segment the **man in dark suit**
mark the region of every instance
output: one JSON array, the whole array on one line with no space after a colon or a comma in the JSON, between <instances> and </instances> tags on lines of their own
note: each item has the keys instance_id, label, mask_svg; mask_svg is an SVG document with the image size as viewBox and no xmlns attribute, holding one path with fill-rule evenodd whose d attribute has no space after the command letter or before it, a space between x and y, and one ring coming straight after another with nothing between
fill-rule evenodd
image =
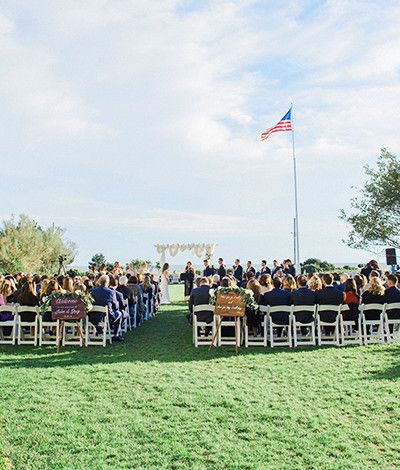
<instances>
[{"instance_id":1,"label":"man in dark suit","mask_svg":"<svg viewBox=\"0 0 400 470\"><path fill-rule=\"evenodd\" d=\"M105 306L107 307L110 324L114 330L114 335L113 339L116 341L121 341L122 339L119 335L122 314L119 310L119 305L115 291L109 288L110 279L108 275L102 275L98 281L98 287L93 288L89 291L94 300L94 305ZM98 333L102 333L98 327L99 322L103 320L103 315L95 312L91 314L89 311L89 321L95 326Z\"/></svg>"},{"instance_id":2,"label":"man in dark suit","mask_svg":"<svg viewBox=\"0 0 400 470\"><path fill-rule=\"evenodd\" d=\"M193 319L193 307L199 305L205 305L209 304L210 296L210 287L207 278L203 277L199 281L199 287L193 289L190 296L189 301L189 314L187 317L189 322L192 323ZM209 311L201 311L196 313L197 320L201 322L211 323L213 319L213 313ZM208 335L212 328L207 326L206 331L206 335Z\"/></svg>"},{"instance_id":3,"label":"man in dark suit","mask_svg":"<svg viewBox=\"0 0 400 470\"><path fill-rule=\"evenodd\" d=\"M307 305L307 306L316 304L316 293L311 290L307 288L307 278L301 274L297 279L297 283L299 288L291 293L291 303L296 306ZM303 323L309 323L314 320L314 316L312 312L304 311L300 311L295 313L296 321ZM308 327L301 327L302 334L306 334Z\"/></svg>"},{"instance_id":4,"label":"man in dark suit","mask_svg":"<svg viewBox=\"0 0 400 470\"><path fill-rule=\"evenodd\" d=\"M271 274L271 270L270 269L267 265L267 261L266 260L262 260L261 263L261 267L259 273L260 276L264 274Z\"/></svg>"},{"instance_id":5,"label":"man in dark suit","mask_svg":"<svg viewBox=\"0 0 400 470\"><path fill-rule=\"evenodd\" d=\"M344 294L339 290L333 286L333 276L328 273L322 275L322 280L323 288L316 293L316 303L320 305L339 305L343 303L344 298ZM336 309L335 311L329 311L321 312L320 317L322 321L330 322L334 323L338 314ZM325 331L328 335L328 333L333 331L333 327L325 327Z\"/></svg>"},{"instance_id":6,"label":"man in dark suit","mask_svg":"<svg viewBox=\"0 0 400 470\"><path fill-rule=\"evenodd\" d=\"M224 264L224 262L222 258L218 258L218 263L219 267L218 268L217 273L220 277L220 281L221 280L226 276L226 268Z\"/></svg>"},{"instance_id":7,"label":"man in dark suit","mask_svg":"<svg viewBox=\"0 0 400 470\"><path fill-rule=\"evenodd\" d=\"M282 289L282 282L280 278L277 277L273 279L273 285L274 287L271 291L267 292L261 297L260 302L261 305L278 306L291 306L291 297L290 293ZM284 325L289 325L289 313L285 312L274 312L271 316L274 323ZM278 337L282 335L283 328L277 328Z\"/></svg>"},{"instance_id":8,"label":"man in dark suit","mask_svg":"<svg viewBox=\"0 0 400 470\"><path fill-rule=\"evenodd\" d=\"M241 282L243 278L243 269L241 265L240 264L240 260L238 259L236 259L233 268L233 274L234 278L238 281L238 284L241 283Z\"/></svg>"},{"instance_id":9,"label":"man in dark suit","mask_svg":"<svg viewBox=\"0 0 400 470\"><path fill-rule=\"evenodd\" d=\"M400 303L400 291L398 288L398 282L396 274L389 274L387 277L387 288L385 291L385 301L387 304L396 303ZM394 309L387 312L389 319L400 319L400 310ZM393 330L393 325L390 325L391 333Z\"/></svg>"},{"instance_id":10,"label":"man in dark suit","mask_svg":"<svg viewBox=\"0 0 400 470\"><path fill-rule=\"evenodd\" d=\"M251 272L254 274L255 277L256 272L254 266L253 268L252 263L251 261L247 261L246 272L247 275L250 271Z\"/></svg>"},{"instance_id":11,"label":"man in dark suit","mask_svg":"<svg viewBox=\"0 0 400 470\"><path fill-rule=\"evenodd\" d=\"M204 259L204 265L203 276L206 277L212 276L214 274L214 270L210 267L209 262L210 261L206 259L205 261Z\"/></svg>"}]
</instances>

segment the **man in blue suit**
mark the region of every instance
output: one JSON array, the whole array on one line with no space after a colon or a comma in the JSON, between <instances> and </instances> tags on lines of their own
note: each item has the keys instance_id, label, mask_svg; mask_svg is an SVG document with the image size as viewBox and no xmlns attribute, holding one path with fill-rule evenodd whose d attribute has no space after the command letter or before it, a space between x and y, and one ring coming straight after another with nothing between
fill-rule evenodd
<instances>
[{"instance_id":1,"label":"man in blue suit","mask_svg":"<svg viewBox=\"0 0 400 470\"><path fill-rule=\"evenodd\" d=\"M280 278L276 277L273 280L273 284L274 288L270 291L265 293L260 300L260 304L270 306L291 306L291 297L290 293L282 289L282 282ZM289 313L285 312L275 312L270 315L274 323L287 326L289 323ZM277 328L278 336L281 336L283 328Z\"/></svg>"},{"instance_id":2,"label":"man in blue suit","mask_svg":"<svg viewBox=\"0 0 400 470\"><path fill-rule=\"evenodd\" d=\"M122 338L119 336L122 314L119 310L119 306L115 291L109 288L110 279L108 275L102 275L98 280L97 287L91 289L90 293L94 300L94 304L107 307L110 324L113 328L114 334L113 340L118 341L122 341ZM102 333L97 325L103 318L102 314L96 312L92 313L89 312L89 321L95 326L98 333Z\"/></svg>"},{"instance_id":3,"label":"man in blue suit","mask_svg":"<svg viewBox=\"0 0 400 470\"><path fill-rule=\"evenodd\" d=\"M400 303L400 291L398 288L398 282L397 278L395 274L389 274L387 277L387 288L385 291L385 301L387 304L396 303ZM400 310L396 309L388 310L387 314L389 319L400 319ZM390 331L393 332L393 325L389 325L390 327Z\"/></svg>"}]
</instances>

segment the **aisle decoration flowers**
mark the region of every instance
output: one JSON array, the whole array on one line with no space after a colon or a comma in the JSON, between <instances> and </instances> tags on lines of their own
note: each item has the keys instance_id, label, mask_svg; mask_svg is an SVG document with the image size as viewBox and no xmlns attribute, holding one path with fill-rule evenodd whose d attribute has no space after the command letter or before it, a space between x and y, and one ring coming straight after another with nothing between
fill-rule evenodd
<instances>
[{"instance_id":1,"label":"aisle decoration flowers","mask_svg":"<svg viewBox=\"0 0 400 470\"><path fill-rule=\"evenodd\" d=\"M51 294L43 299L43 303L40 307L40 313L43 315L47 310L51 308L51 301L55 298L65 297L80 300L83 302L86 312L92 311L94 299L89 293L78 290L74 292L64 291L66 292L60 291L56 291Z\"/></svg>"},{"instance_id":2,"label":"aisle decoration flowers","mask_svg":"<svg viewBox=\"0 0 400 470\"><path fill-rule=\"evenodd\" d=\"M215 290L211 289L210 292L210 305L216 305L217 297L222 294L234 293L240 295L240 300L245 303L246 307L252 310L257 310L258 306L254 298L254 294L251 290L239 287L219 287Z\"/></svg>"}]
</instances>

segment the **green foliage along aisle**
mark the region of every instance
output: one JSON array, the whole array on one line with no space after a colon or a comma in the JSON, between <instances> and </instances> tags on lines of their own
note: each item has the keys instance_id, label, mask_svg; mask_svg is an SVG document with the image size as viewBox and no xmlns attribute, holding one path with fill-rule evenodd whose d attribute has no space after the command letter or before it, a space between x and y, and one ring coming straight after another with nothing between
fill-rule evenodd
<instances>
[{"instance_id":1,"label":"green foliage along aisle","mask_svg":"<svg viewBox=\"0 0 400 470\"><path fill-rule=\"evenodd\" d=\"M171 286L174 303L161 309L159 315L128 335L125 342L104 348L62 348L58 355L53 347L40 348L0 346L0 389L2 393L0 412L0 449L17 470L25 469L180 468L240 469L309 468L327 469L394 468L398 465L400 422L400 388L399 345L381 345L365 347L279 349L241 348L237 357L233 348L193 348L190 328L185 318L186 310L181 286Z\"/></svg>"}]
</instances>

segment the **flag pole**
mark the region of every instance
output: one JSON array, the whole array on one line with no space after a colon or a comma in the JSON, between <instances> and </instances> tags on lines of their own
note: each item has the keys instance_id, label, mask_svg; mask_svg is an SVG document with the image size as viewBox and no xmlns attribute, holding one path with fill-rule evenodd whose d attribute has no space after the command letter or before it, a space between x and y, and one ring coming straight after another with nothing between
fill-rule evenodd
<instances>
[{"instance_id":1,"label":"flag pole","mask_svg":"<svg viewBox=\"0 0 400 470\"><path fill-rule=\"evenodd\" d=\"M295 214L295 222L294 239L294 243L296 248L295 252L296 256L294 261L296 266L296 270L297 274L300 274L300 262L299 239L299 228L298 205L298 194L297 171L296 163L295 146L294 132L293 119L293 103L291 103L291 116L292 138L292 150L293 160L294 182L294 192Z\"/></svg>"}]
</instances>

